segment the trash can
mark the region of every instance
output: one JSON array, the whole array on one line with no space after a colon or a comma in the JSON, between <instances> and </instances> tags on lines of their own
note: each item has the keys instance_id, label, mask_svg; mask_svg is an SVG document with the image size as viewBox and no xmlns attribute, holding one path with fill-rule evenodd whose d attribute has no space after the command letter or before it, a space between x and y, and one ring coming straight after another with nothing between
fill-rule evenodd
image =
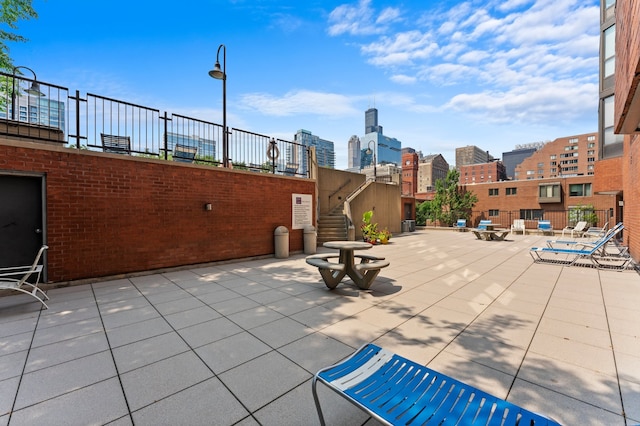
<instances>
[{"instance_id":1,"label":"trash can","mask_svg":"<svg viewBox=\"0 0 640 426\"><path fill-rule=\"evenodd\" d=\"M415 232L416 227L416 223L415 220L407 220L408 224L409 232Z\"/></svg>"},{"instance_id":2,"label":"trash can","mask_svg":"<svg viewBox=\"0 0 640 426\"><path fill-rule=\"evenodd\" d=\"M409 232L409 225L407 220L405 220L401 222L401 229L402 233Z\"/></svg>"},{"instance_id":3,"label":"trash can","mask_svg":"<svg viewBox=\"0 0 640 426\"><path fill-rule=\"evenodd\" d=\"M288 229L284 226L280 226L275 229L274 233L275 255L276 258L289 258L289 233Z\"/></svg>"},{"instance_id":4,"label":"trash can","mask_svg":"<svg viewBox=\"0 0 640 426\"><path fill-rule=\"evenodd\" d=\"M315 254L317 246L317 235L315 227L309 225L305 225L303 232L303 238L304 254Z\"/></svg>"}]
</instances>

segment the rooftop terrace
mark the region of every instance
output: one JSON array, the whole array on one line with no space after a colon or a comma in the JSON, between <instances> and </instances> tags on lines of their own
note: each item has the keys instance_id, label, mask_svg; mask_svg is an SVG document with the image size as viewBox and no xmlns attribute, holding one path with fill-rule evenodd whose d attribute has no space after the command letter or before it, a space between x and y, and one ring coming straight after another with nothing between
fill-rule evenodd
<instances>
[{"instance_id":1,"label":"rooftop terrace","mask_svg":"<svg viewBox=\"0 0 640 426\"><path fill-rule=\"evenodd\" d=\"M47 424L176 425L318 425L311 392L311 376L320 368L340 360L365 342L372 341L399 354L567 425L622 425L640 423L640 276L634 271L619 272L533 263L527 251L549 237L511 235L505 242L476 240L472 233L426 230L394 237L389 245L373 247L368 253L386 257L392 264L383 270L368 292L343 283L331 292L324 285L316 268L306 264L303 255L228 263L50 290L49 310L44 310L28 296L0 297L0 425ZM319 384L320 395L328 424L376 425L363 413Z\"/></svg>"}]
</instances>

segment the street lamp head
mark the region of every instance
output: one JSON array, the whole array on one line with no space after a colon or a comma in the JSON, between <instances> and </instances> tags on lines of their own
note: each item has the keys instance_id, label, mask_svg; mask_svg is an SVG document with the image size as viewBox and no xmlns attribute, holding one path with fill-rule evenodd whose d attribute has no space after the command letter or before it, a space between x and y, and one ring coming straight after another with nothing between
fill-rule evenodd
<instances>
[{"instance_id":1,"label":"street lamp head","mask_svg":"<svg viewBox=\"0 0 640 426\"><path fill-rule=\"evenodd\" d=\"M226 78L225 74L222 70L219 62L218 60L215 64L214 69L209 71L209 74L212 78L221 80L225 80Z\"/></svg>"},{"instance_id":2,"label":"street lamp head","mask_svg":"<svg viewBox=\"0 0 640 426\"><path fill-rule=\"evenodd\" d=\"M32 83L30 88L26 90L26 93L36 96L44 96L46 95L42 92L41 92L39 83L36 81L32 82Z\"/></svg>"}]
</instances>

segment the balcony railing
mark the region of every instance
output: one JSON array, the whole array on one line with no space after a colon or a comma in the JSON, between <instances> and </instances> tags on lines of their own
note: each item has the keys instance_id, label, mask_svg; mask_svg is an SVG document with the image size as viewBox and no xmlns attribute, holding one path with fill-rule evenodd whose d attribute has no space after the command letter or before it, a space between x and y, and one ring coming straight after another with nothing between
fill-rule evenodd
<instances>
[{"instance_id":1,"label":"balcony railing","mask_svg":"<svg viewBox=\"0 0 640 426\"><path fill-rule=\"evenodd\" d=\"M186 161L182 153L186 149L193 155L187 159L197 164L222 165L223 126L219 124L177 114L170 114L156 109L90 93L83 97L78 90L71 96L69 89L22 76L0 72L0 134L65 143L77 149L117 152L134 156L145 156L167 160ZM229 157L232 168L258 172L303 177L309 177L309 147L297 143L231 127L229 131ZM105 140L119 145L121 149L105 148ZM38 91L30 90L38 86Z\"/></svg>"}]
</instances>

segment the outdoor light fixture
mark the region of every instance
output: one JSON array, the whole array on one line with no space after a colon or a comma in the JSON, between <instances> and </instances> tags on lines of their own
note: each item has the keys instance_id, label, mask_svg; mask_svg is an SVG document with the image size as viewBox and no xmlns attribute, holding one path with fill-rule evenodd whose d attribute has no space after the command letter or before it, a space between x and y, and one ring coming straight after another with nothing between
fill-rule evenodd
<instances>
[{"instance_id":1,"label":"outdoor light fixture","mask_svg":"<svg viewBox=\"0 0 640 426\"><path fill-rule=\"evenodd\" d=\"M229 167L228 162L229 161L228 154L228 136L226 120L226 81L227 77L226 70L226 46L222 43L218 48L216 58L216 62L213 70L209 71L209 74L212 78L222 80L223 90L223 167ZM221 69L219 58L221 49L223 49L223 64Z\"/></svg>"},{"instance_id":2,"label":"outdoor light fixture","mask_svg":"<svg viewBox=\"0 0 640 426\"><path fill-rule=\"evenodd\" d=\"M366 151L366 152L369 155L373 154L372 160L373 158L374 176L374 181L378 180L377 179L376 160L375 146L375 141L372 140L368 142L368 147ZM374 148L373 149L371 144L373 144Z\"/></svg>"},{"instance_id":3,"label":"outdoor light fixture","mask_svg":"<svg viewBox=\"0 0 640 426\"><path fill-rule=\"evenodd\" d=\"M25 66L17 66L13 68L12 75L13 75L12 82L12 105L11 103L12 111L12 120L15 120L15 107L17 95L16 90L16 86L15 82L17 75L17 71L20 69L24 69L30 71L33 75L34 79L30 87L25 92L30 95L37 96L46 96L40 90L40 88L35 72L31 69Z\"/></svg>"}]
</instances>

